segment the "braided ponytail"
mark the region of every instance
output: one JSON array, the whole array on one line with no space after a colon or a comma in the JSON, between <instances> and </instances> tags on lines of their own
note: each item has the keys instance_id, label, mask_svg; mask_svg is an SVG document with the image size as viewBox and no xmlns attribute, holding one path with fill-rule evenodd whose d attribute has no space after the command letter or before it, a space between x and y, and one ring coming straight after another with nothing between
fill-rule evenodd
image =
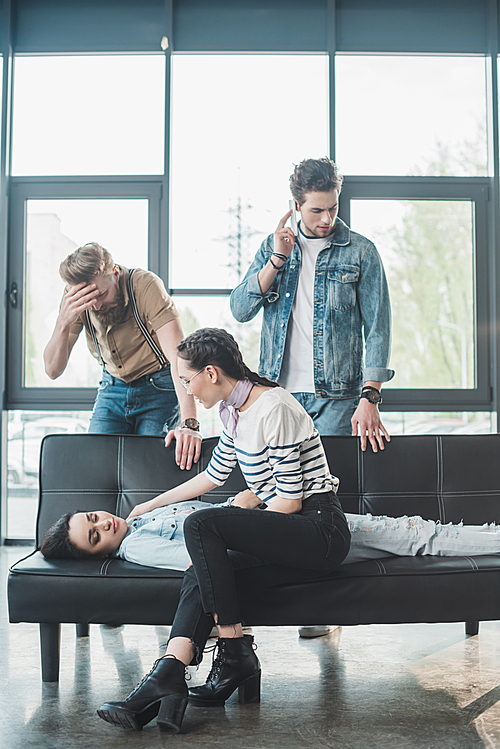
<instances>
[{"instance_id":1,"label":"braided ponytail","mask_svg":"<svg viewBox=\"0 0 500 749\"><path fill-rule=\"evenodd\" d=\"M253 383L270 387L278 387L277 383L271 381L250 370L243 360L241 352L234 337L224 329L214 328L202 328L185 338L177 347L178 355L187 362L190 369L200 370L209 365L216 365L230 378L239 380L248 379Z\"/></svg>"}]
</instances>

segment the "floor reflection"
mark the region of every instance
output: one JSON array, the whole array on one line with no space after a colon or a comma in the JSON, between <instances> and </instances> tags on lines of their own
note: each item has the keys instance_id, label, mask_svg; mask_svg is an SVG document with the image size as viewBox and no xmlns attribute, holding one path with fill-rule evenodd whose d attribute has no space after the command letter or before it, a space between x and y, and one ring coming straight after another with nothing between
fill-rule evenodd
<instances>
[{"instance_id":1,"label":"floor reflection","mask_svg":"<svg viewBox=\"0 0 500 749\"><path fill-rule=\"evenodd\" d=\"M75 746L96 749L136 749L173 746L194 749L330 749L484 749L500 745L500 622L482 623L479 636L466 638L463 624L345 627L315 640L299 640L296 628L255 628L254 633L263 670L261 705L239 705L236 693L223 708L188 708L182 733L175 737L161 737L153 721L142 733L126 732L102 722L94 711L106 699L122 699L131 691L165 649L170 627L129 626L113 628L91 625L89 638L75 638L75 625L62 625L60 684L41 684L38 628L33 625L8 625L3 597L0 621L1 662L0 667L0 696L4 709L0 718L0 749L68 749ZM17 549L0 550L0 567L5 578L7 564L21 555ZM194 669L192 684L203 683L212 661L208 655L198 670Z\"/></svg>"}]
</instances>

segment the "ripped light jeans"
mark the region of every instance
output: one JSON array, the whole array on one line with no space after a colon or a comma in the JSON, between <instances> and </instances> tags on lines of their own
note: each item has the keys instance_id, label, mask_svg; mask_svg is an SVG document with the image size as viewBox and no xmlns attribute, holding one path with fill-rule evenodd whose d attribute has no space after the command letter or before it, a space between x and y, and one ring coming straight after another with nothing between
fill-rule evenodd
<instances>
[{"instance_id":1,"label":"ripped light jeans","mask_svg":"<svg viewBox=\"0 0 500 749\"><path fill-rule=\"evenodd\" d=\"M424 520L419 516L404 516L396 518L386 516L360 515L345 513L351 533L351 541L350 550L343 563L352 563L394 555L403 556L429 555L442 556L476 556L500 553L500 527L494 523L477 526L450 523L443 525L438 521Z\"/></svg>"}]
</instances>

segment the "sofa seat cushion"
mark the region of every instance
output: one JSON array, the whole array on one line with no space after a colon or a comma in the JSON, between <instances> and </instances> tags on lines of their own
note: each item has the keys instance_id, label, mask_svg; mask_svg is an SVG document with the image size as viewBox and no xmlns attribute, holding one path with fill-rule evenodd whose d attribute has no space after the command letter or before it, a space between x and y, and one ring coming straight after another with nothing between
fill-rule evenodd
<instances>
[{"instance_id":1,"label":"sofa seat cushion","mask_svg":"<svg viewBox=\"0 0 500 749\"><path fill-rule=\"evenodd\" d=\"M500 619L500 555L474 557L389 557L341 566L325 578L246 592L241 598L242 615L245 623L257 625L349 624L462 621ZM119 559L45 560L40 552L35 552L11 567L9 582L10 620L14 622L68 622L150 624L171 624L177 607L183 572L141 566Z\"/></svg>"}]
</instances>

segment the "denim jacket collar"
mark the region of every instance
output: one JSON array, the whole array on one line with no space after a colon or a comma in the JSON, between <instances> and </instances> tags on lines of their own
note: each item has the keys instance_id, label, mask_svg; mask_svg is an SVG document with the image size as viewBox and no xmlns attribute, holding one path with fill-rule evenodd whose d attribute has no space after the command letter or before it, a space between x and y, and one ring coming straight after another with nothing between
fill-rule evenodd
<instances>
[{"instance_id":1,"label":"denim jacket collar","mask_svg":"<svg viewBox=\"0 0 500 749\"><path fill-rule=\"evenodd\" d=\"M329 242L325 246L322 251L328 250L333 246L347 246L351 240L349 227L337 216L335 224L335 230ZM296 236L295 247L299 249L298 258L300 262L300 252L298 238Z\"/></svg>"}]
</instances>

